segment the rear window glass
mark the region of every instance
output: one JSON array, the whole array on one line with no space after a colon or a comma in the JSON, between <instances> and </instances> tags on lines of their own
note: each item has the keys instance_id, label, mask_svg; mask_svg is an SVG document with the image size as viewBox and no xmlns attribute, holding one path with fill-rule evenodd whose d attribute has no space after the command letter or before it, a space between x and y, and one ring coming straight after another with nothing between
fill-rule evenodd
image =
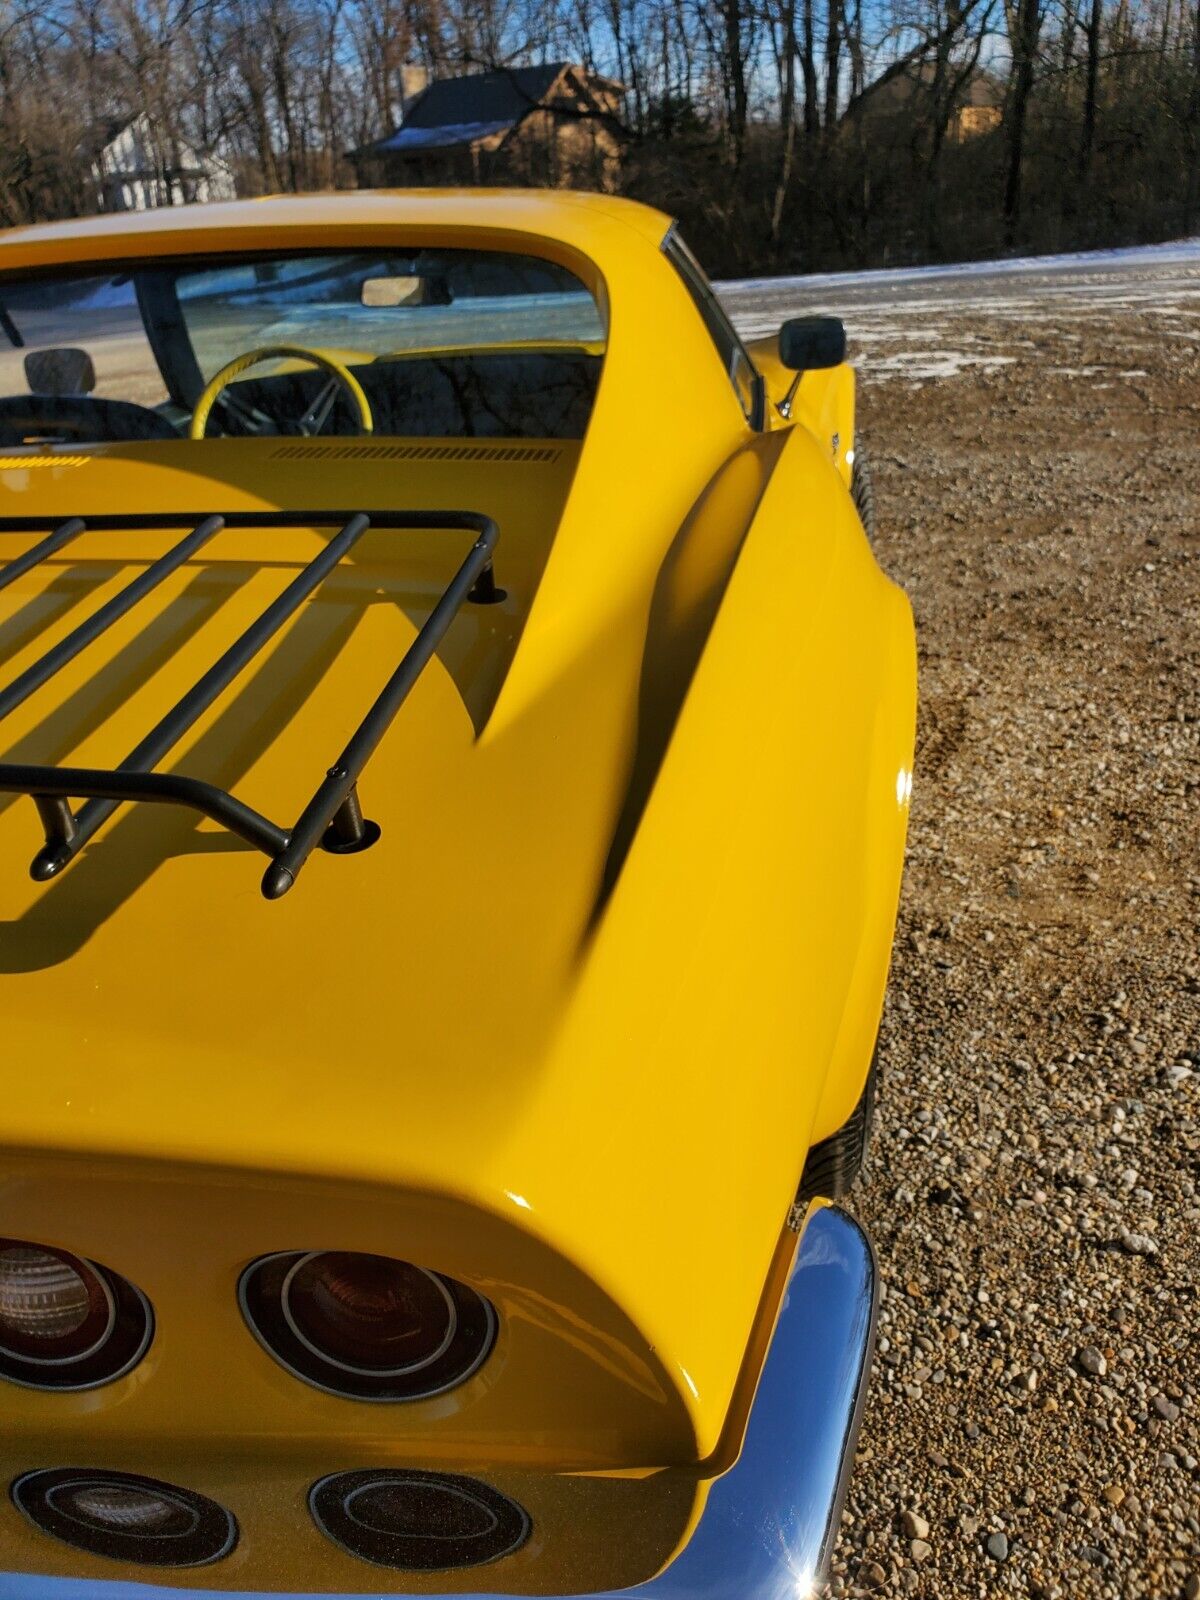
<instances>
[{"instance_id":1,"label":"rear window glass","mask_svg":"<svg viewBox=\"0 0 1200 1600\"><path fill-rule=\"evenodd\" d=\"M579 279L562 267L538 258L501 252L419 249L259 257L177 266L154 262L101 276L0 280L0 448L59 440L79 444L109 439L187 437L193 409L206 385L231 362L238 364L208 416L208 435L361 433L363 409L341 375L349 373L366 398L375 434L409 435L580 437L586 426L606 344L598 305Z\"/></svg>"}]
</instances>

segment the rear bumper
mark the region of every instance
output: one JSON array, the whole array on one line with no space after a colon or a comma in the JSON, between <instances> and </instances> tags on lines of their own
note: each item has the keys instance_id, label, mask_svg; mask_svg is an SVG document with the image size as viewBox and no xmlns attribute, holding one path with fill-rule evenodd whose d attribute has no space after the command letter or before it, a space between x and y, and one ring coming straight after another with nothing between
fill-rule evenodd
<instances>
[{"instance_id":1,"label":"rear bumper","mask_svg":"<svg viewBox=\"0 0 1200 1600\"><path fill-rule=\"evenodd\" d=\"M845 1213L832 1205L810 1213L802 1235L737 1462L710 1489L703 1514L684 1550L653 1580L593 1600L742 1600L805 1600L820 1584L835 1540L864 1397L873 1344L877 1290L874 1257L865 1231ZM165 1585L87 1580L0 1572L0 1600L172 1600L190 1592L185 1582ZM403 1591L403 1574L364 1569L364 1588L353 1597L324 1595L321 1600L351 1600ZM504 1594L501 1564L487 1569L475 1600ZM281 1594L223 1592L227 1600L289 1600ZM209 1569L203 1590L214 1594L213 1569Z\"/></svg>"},{"instance_id":2,"label":"rear bumper","mask_svg":"<svg viewBox=\"0 0 1200 1600\"><path fill-rule=\"evenodd\" d=\"M659 1576L630 1593L646 1600L804 1600L821 1585L836 1538L865 1396L875 1334L877 1279L873 1252L866 1232L846 1213L831 1205L812 1212L807 1220L736 1464L712 1486L703 1516L687 1546Z\"/></svg>"}]
</instances>

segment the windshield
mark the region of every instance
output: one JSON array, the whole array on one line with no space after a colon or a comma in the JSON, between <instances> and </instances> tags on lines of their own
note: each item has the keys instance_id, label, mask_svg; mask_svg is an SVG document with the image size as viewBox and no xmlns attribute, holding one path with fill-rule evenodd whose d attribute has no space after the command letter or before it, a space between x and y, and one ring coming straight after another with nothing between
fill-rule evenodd
<instances>
[{"instance_id":1,"label":"windshield","mask_svg":"<svg viewBox=\"0 0 1200 1600\"><path fill-rule=\"evenodd\" d=\"M179 266L158 261L99 276L0 278L0 450L32 444L174 439L203 434L582 437L591 408L604 349L604 328L594 298L570 271L540 258L500 252L419 248L247 258Z\"/></svg>"}]
</instances>

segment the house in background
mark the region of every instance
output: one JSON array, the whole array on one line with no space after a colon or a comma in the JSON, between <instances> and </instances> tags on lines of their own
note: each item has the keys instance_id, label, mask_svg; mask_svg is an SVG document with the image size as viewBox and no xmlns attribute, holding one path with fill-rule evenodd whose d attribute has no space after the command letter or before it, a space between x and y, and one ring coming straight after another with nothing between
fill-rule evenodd
<instances>
[{"instance_id":1,"label":"house in background","mask_svg":"<svg viewBox=\"0 0 1200 1600\"><path fill-rule=\"evenodd\" d=\"M97 125L85 140L80 153L89 163L100 209L107 212L140 211L158 207L235 198L236 188L231 170L220 159L202 156L182 139L168 139L145 112L134 117Z\"/></svg>"},{"instance_id":2,"label":"house in background","mask_svg":"<svg viewBox=\"0 0 1200 1600\"><path fill-rule=\"evenodd\" d=\"M546 186L610 190L615 186L625 136L620 116L624 90L620 84L570 63L559 62L538 66L493 70L433 81L410 105L397 132L350 154L362 186L490 183L507 181Z\"/></svg>"},{"instance_id":3,"label":"house in background","mask_svg":"<svg viewBox=\"0 0 1200 1600\"><path fill-rule=\"evenodd\" d=\"M946 132L951 141L959 142L994 130L1002 121L1005 96L1004 87L991 73L979 68L966 69L949 62L946 66L941 92L950 94ZM881 123L901 114L911 115L922 100L931 106L938 85L934 63L927 61L865 89L850 114L865 121Z\"/></svg>"},{"instance_id":4,"label":"house in background","mask_svg":"<svg viewBox=\"0 0 1200 1600\"><path fill-rule=\"evenodd\" d=\"M960 140L991 131L1002 123L1005 100L1005 90L1001 83L988 72L978 69L970 73L956 98L951 133L953 137Z\"/></svg>"}]
</instances>

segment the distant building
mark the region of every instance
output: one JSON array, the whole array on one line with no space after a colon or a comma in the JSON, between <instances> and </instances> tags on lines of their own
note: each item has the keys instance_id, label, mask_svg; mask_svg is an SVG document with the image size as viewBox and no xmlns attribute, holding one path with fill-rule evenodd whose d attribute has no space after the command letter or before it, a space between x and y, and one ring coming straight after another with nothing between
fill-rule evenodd
<instances>
[{"instance_id":1,"label":"distant building","mask_svg":"<svg viewBox=\"0 0 1200 1600\"><path fill-rule=\"evenodd\" d=\"M89 163L101 211L139 211L165 206L234 198L237 190L230 169L218 158L202 156L184 140L166 138L145 112L132 118L96 125L85 140L81 153Z\"/></svg>"},{"instance_id":2,"label":"distant building","mask_svg":"<svg viewBox=\"0 0 1200 1600\"><path fill-rule=\"evenodd\" d=\"M399 108L402 120L415 101L430 84L430 73L427 66L420 64L403 64L399 72L400 100Z\"/></svg>"},{"instance_id":3,"label":"distant building","mask_svg":"<svg viewBox=\"0 0 1200 1600\"><path fill-rule=\"evenodd\" d=\"M988 132L1000 125L1003 117L1005 94L1003 85L989 73L977 69L970 74L956 101L952 132L953 136L961 139Z\"/></svg>"},{"instance_id":4,"label":"distant building","mask_svg":"<svg viewBox=\"0 0 1200 1600\"><path fill-rule=\"evenodd\" d=\"M948 83L957 81L950 110L947 132L951 140L962 141L990 131L998 126L1002 119L1005 95L1003 85L988 72L975 67L964 74L961 67L951 63L946 68ZM868 86L859 99L852 114L864 121L880 121L919 110L922 99L928 105L934 89L936 77L934 63L926 61L881 83Z\"/></svg>"},{"instance_id":5,"label":"distant building","mask_svg":"<svg viewBox=\"0 0 1200 1600\"><path fill-rule=\"evenodd\" d=\"M432 81L410 104L397 131L351 154L361 184L369 186L483 183L511 181L542 185L611 189L615 185L624 137L620 114L624 90L620 84L570 63L559 62L540 66L500 69Z\"/></svg>"}]
</instances>

